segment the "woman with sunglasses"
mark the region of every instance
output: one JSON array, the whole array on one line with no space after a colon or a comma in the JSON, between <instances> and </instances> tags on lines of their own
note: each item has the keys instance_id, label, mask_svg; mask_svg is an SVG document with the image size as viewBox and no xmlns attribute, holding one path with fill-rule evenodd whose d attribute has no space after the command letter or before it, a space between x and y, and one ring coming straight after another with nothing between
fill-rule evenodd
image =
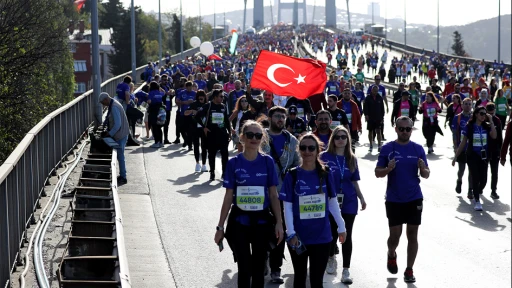
<instances>
[{"instance_id":1,"label":"woman with sunglasses","mask_svg":"<svg viewBox=\"0 0 512 288\"><path fill-rule=\"evenodd\" d=\"M299 141L299 151L302 161L301 165L290 170L286 175L279 196L283 203L288 245L294 269L294 287L306 287L308 259L310 266L310 283L312 288L323 287L323 276L327 266L332 238L329 215L333 216L338 227L338 239L342 244L346 238L345 224L341 215L338 203L335 180L332 171L320 161L319 153L322 149L322 142L313 134L302 135Z\"/></svg>"},{"instance_id":2,"label":"woman with sunglasses","mask_svg":"<svg viewBox=\"0 0 512 288\"><path fill-rule=\"evenodd\" d=\"M338 200L342 215L345 223L347 235L345 243L342 245L343 267L341 282L345 284L352 284L349 271L352 251L352 231L354 222L358 209L358 198L361 203L362 210L366 210L366 203L358 185L360 179L359 172L357 165L357 159L351 148L351 137L346 128L338 125L333 131L326 151L321 154L320 159L328 164L334 175L336 190L338 194ZM336 237L337 233L336 228L337 227L333 217L330 217L331 229L333 236L333 242L331 242L331 247L330 256L327 268L327 273L331 274L335 274L337 265L335 256L337 248Z\"/></svg>"},{"instance_id":3,"label":"woman with sunglasses","mask_svg":"<svg viewBox=\"0 0 512 288\"><path fill-rule=\"evenodd\" d=\"M463 137L456 152L454 160L452 162L452 166L454 166L457 158L464 150L467 143L466 155L468 167L472 177L473 194L475 202L474 210L481 211L483 210L480 200L480 195L485 187L487 181L488 159L488 138L496 139L497 135L497 132L491 116L489 115L484 107L479 106L475 108L472 117L468 122L462 133Z\"/></svg>"},{"instance_id":4,"label":"woman with sunglasses","mask_svg":"<svg viewBox=\"0 0 512 288\"><path fill-rule=\"evenodd\" d=\"M433 92L428 92L424 101L419 108L419 113L423 114L423 122L422 131L425 138L427 140L428 154L434 153L433 147L435 140L436 133L441 130L438 124L438 114L442 111Z\"/></svg>"},{"instance_id":5,"label":"woman with sunglasses","mask_svg":"<svg viewBox=\"0 0 512 288\"><path fill-rule=\"evenodd\" d=\"M243 148L242 145L239 140L239 131L243 124L240 121L244 112L249 110L250 108L246 96L244 96L246 95L242 96L236 101L235 108L229 119L233 126L235 131L235 134L233 134L233 142L236 146L237 144L238 153L241 153Z\"/></svg>"},{"instance_id":6,"label":"woman with sunglasses","mask_svg":"<svg viewBox=\"0 0 512 288\"><path fill-rule=\"evenodd\" d=\"M264 134L262 125L254 121L247 121L242 128L240 138L243 148L243 152L232 158L228 162L223 186L226 190L215 237L215 243L222 249L222 241L225 236L233 252L238 268L238 287L255 287L260 288L264 287L264 273L268 251L270 247L269 242L281 242L284 236L281 214L281 208L276 188L278 181L273 159L269 156L261 152L260 148ZM226 234L224 234L224 224L227 218Z\"/></svg>"}]
</instances>

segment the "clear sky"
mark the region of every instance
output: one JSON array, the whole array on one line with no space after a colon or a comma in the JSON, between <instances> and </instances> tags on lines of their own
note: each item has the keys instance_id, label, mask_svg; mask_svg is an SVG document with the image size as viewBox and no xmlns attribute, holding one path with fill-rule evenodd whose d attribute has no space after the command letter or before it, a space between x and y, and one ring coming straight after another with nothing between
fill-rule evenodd
<instances>
[{"instance_id":1,"label":"clear sky","mask_svg":"<svg viewBox=\"0 0 512 288\"><path fill-rule=\"evenodd\" d=\"M381 17L385 16L387 4L387 18L393 18L398 17L403 18L404 12L404 1L407 1L407 22L436 25L437 21L437 1L432 0L350 0L350 11L357 13L367 13L369 3L373 2L380 3L381 9ZM440 25L444 26L457 25L462 25L484 19L495 17L498 15L498 0L439 0L440 4ZM183 10L183 14L189 16L197 16L199 13L199 7L201 4L201 15L213 14L215 8L216 13L220 13L243 9L244 5L244 0L182 0ZM135 6L141 6L144 11L158 11L158 4L159 0L134 0ZM169 12L180 7L180 1L176 0L161 0L161 12ZM501 15L510 14L512 9L510 0L501 0ZM325 6L325 0L305 0L308 5L312 5ZM346 9L346 0L336 0L336 4L339 9ZM264 5L266 6L279 2L276 0L264 0ZM247 8L252 8L254 4L254 0L247 0ZM125 7L129 7L131 0L121 0ZM293 2L293 0L282 0L282 2Z\"/></svg>"}]
</instances>

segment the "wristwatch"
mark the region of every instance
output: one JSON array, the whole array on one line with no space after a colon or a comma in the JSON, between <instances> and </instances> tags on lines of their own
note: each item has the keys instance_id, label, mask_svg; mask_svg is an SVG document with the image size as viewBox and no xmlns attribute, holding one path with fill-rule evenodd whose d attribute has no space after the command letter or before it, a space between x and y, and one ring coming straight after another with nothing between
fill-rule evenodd
<instances>
[{"instance_id":1,"label":"wristwatch","mask_svg":"<svg viewBox=\"0 0 512 288\"><path fill-rule=\"evenodd\" d=\"M218 231L222 230L223 232L224 228L225 227L220 226L216 226L216 231Z\"/></svg>"}]
</instances>

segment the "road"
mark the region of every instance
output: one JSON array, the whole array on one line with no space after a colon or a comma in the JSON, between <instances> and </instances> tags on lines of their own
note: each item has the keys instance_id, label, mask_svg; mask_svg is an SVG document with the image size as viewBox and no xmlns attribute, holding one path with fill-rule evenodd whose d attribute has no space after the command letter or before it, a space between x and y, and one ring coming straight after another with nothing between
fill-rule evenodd
<instances>
[{"instance_id":1,"label":"road","mask_svg":"<svg viewBox=\"0 0 512 288\"><path fill-rule=\"evenodd\" d=\"M419 232L419 252L415 268L416 284L404 284L402 273L405 269L406 239L405 234L398 249L399 275L390 275L386 269L386 243L388 232L384 203L386 179L377 179L374 175L377 153L368 154L368 137L364 132L361 136L362 147L356 148L361 176L360 186L368 204L367 210L360 213L355 222L353 241L354 245L351 273L354 280L352 287L504 287L511 287L511 220L510 216L511 190L511 165L500 166L498 192L501 196L501 200L491 200L489 183L482 197L484 212L473 212L473 206L466 197L467 185L465 180L461 196L454 192L456 169L450 165L452 152L450 136L440 136L436 139L435 154L427 156L432 173L430 179L422 181L421 186L425 197L423 219ZM177 287L236 287L237 268L229 248L220 253L213 239L225 190L220 181L209 182L209 173L193 173L195 164L192 152L188 152L179 145L170 145L158 150L147 147L153 143L148 143L135 154L143 151L144 163L153 209L165 252ZM342 257L338 256L339 267L336 275L324 277L325 287L344 287L340 282ZM281 287L293 287L293 270L291 261L286 260L282 272L286 282ZM411 139L424 145L425 141L419 130L414 130ZM397 136L387 123L385 134L388 141ZM219 158L216 175L221 175ZM266 287L280 287L270 282ZM127 161L136 155L127 154ZM173 127L168 134L175 135ZM444 130L445 135L450 135L449 131Z\"/></svg>"}]
</instances>

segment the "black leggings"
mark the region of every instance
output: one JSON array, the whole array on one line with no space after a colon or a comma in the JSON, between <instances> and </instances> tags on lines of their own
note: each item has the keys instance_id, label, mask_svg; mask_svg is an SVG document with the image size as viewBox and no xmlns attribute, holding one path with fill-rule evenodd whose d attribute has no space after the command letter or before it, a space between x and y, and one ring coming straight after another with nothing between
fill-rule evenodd
<instances>
[{"instance_id":1,"label":"black leggings","mask_svg":"<svg viewBox=\"0 0 512 288\"><path fill-rule=\"evenodd\" d=\"M288 246L294 270L294 279L293 288L305 288L306 286L308 258L309 260L310 288L323 288L323 278L327 265L331 243L324 243L322 244L314 244L306 245L307 250L303 254L299 255Z\"/></svg>"},{"instance_id":2,"label":"black leggings","mask_svg":"<svg viewBox=\"0 0 512 288\"><path fill-rule=\"evenodd\" d=\"M342 216L345 222L345 226L347 235L345 241L342 245L343 268L350 268L352 252L352 237L353 225L355 220L356 214L347 214L343 213ZM337 231L337 226L334 218L330 215L331 226L331 230L333 238L331 243L330 256L334 256L337 245L339 239Z\"/></svg>"},{"instance_id":3,"label":"black leggings","mask_svg":"<svg viewBox=\"0 0 512 288\"><path fill-rule=\"evenodd\" d=\"M488 164L487 160L482 160L481 157L474 152L471 153L467 158L468 167L470 171L472 177L473 187L473 195L476 202L479 202L480 198L480 195L485 187L487 182Z\"/></svg>"},{"instance_id":4,"label":"black leggings","mask_svg":"<svg viewBox=\"0 0 512 288\"><path fill-rule=\"evenodd\" d=\"M430 119L428 118L424 118L423 121L422 131L425 138L427 142L427 147L433 147L434 144L437 131L437 119L435 119L433 123L430 123Z\"/></svg>"},{"instance_id":5,"label":"black leggings","mask_svg":"<svg viewBox=\"0 0 512 288\"><path fill-rule=\"evenodd\" d=\"M209 135L206 139L208 150L208 157L210 169L210 172L213 173L215 172L215 167L216 155L219 150L221 155L222 170L222 174L224 174L226 166L228 159L228 144L227 140L222 142L223 139L216 139L216 137L224 138L226 136L214 135L210 132L207 134Z\"/></svg>"},{"instance_id":6,"label":"black leggings","mask_svg":"<svg viewBox=\"0 0 512 288\"><path fill-rule=\"evenodd\" d=\"M168 133L170 121L171 115L171 111L167 111L166 109L166 119L165 123L163 127L163 136L164 140L168 141Z\"/></svg>"},{"instance_id":7,"label":"black leggings","mask_svg":"<svg viewBox=\"0 0 512 288\"><path fill-rule=\"evenodd\" d=\"M201 148L201 155L202 165L206 165L207 153L207 146L206 137L204 136L204 132L202 128L192 128L191 126L190 131L193 131L190 136L193 137L194 155L196 162L199 162L199 145ZM200 146L199 142L201 142Z\"/></svg>"},{"instance_id":8,"label":"black leggings","mask_svg":"<svg viewBox=\"0 0 512 288\"><path fill-rule=\"evenodd\" d=\"M266 263L268 240L261 236L269 234L268 233L264 225L256 225L248 226L237 223L233 230L233 251L237 258L238 274L237 287L246 288L264 288L264 272Z\"/></svg>"}]
</instances>

